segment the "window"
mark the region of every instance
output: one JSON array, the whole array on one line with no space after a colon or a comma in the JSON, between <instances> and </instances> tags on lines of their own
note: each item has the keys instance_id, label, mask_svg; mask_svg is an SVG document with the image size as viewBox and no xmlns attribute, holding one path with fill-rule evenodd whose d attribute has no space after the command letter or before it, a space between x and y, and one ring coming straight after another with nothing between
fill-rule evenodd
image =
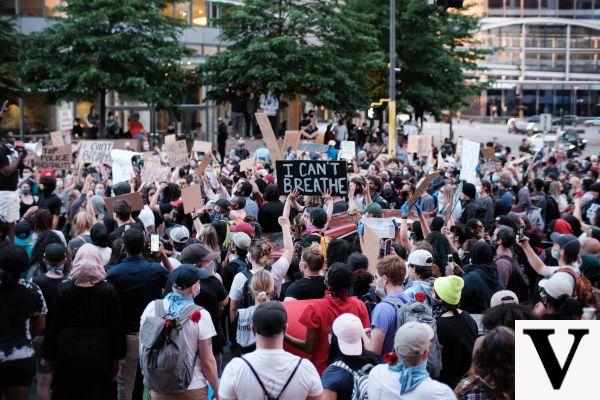
<instances>
[{"instance_id":1,"label":"window","mask_svg":"<svg viewBox=\"0 0 600 400\"><path fill-rule=\"evenodd\" d=\"M560 0L558 1L559 9L564 10L573 10L574 6L574 0Z\"/></svg>"},{"instance_id":2,"label":"window","mask_svg":"<svg viewBox=\"0 0 600 400\"><path fill-rule=\"evenodd\" d=\"M488 0L488 8L493 9L499 9L503 8L503 0Z\"/></svg>"},{"instance_id":3,"label":"window","mask_svg":"<svg viewBox=\"0 0 600 400\"><path fill-rule=\"evenodd\" d=\"M189 16L190 8L190 3L186 1L187 2L176 3L175 8L175 18L180 19L184 21L184 23L189 24L190 20Z\"/></svg>"},{"instance_id":4,"label":"window","mask_svg":"<svg viewBox=\"0 0 600 400\"><path fill-rule=\"evenodd\" d=\"M592 5L592 0L576 0L576 9L585 10L590 10L593 8Z\"/></svg>"},{"instance_id":5,"label":"window","mask_svg":"<svg viewBox=\"0 0 600 400\"><path fill-rule=\"evenodd\" d=\"M31 16L44 16L44 0L19 0L19 5L20 15Z\"/></svg>"},{"instance_id":6,"label":"window","mask_svg":"<svg viewBox=\"0 0 600 400\"><path fill-rule=\"evenodd\" d=\"M208 14L207 5L205 0L192 0L192 25L199 26L206 26L208 23Z\"/></svg>"},{"instance_id":7,"label":"window","mask_svg":"<svg viewBox=\"0 0 600 400\"><path fill-rule=\"evenodd\" d=\"M523 0L523 5L524 9L537 9L538 7L538 0Z\"/></svg>"},{"instance_id":8,"label":"window","mask_svg":"<svg viewBox=\"0 0 600 400\"><path fill-rule=\"evenodd\" d=\"M207 56L211 56L216 54L217 52L218 54L218 47L216 46L204 45L203 48L203 55Z\"/></svg>"}]
</instances>

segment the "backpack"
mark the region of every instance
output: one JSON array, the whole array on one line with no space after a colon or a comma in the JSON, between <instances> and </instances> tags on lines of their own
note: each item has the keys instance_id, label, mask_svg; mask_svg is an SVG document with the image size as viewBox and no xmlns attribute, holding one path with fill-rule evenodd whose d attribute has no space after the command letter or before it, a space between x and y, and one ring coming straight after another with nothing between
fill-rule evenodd
<instances>
[{"instance_id":1,"label":"backpack","mask_svg":"<svg viewBox=\"0 0 600 400\"><path fill-rule=\"evenodd\" d=\"M529 297L529 280L522 271L520 266L515 259L510 257L506 255L501 255L496 258L496 260L502 259L511 262L511 270L506 287L506 289L514 292L521 301L526 301Z\"/></svg>"},{"instance_id":2,"label":"backpack","mask_svg":"<svg viewBox=\"0 0 600 400\"><path fill-rule=\"evenodd\" d=\"M267 399L268 400L279 400L285 391L287 387L296 373L302 361L302 358L299 359L294 369L277 397L273 397L270 393L268 393L262 381L254 368L247 359L242 356L241 360L246 363L255 377L263 391Z\"/></svg>"},{"instance_id":3,"label":"backpack","mask_svg":"<svg viewBox=\"0 0 600 400\"><path fill-rule=\"evenodd\" d=\"M190 313L203 309L193 303L186 306L176 315L180 320L180 325L169 329L165 327L165 319L167 315L164 309L163 299L155 300L155 315L145 319L140 329L140 364L143 375L143 382L146 387L155 392L167 394L179 394L187 390L192 380L196 357L191 360L188 354L188 346L182 332L183 325L188 322Z\"/></svg>"},{"instance_id":4,"label":"backpack","mask_svg":"<svg viewBox=\"0 0 600 400\"><path fill-rule=\"evenodd\" d=\"M345 370L353 376L353 381L352 400L368 400L368 384L369 372L374 366L370 364L367 364L360 369L356 371L352 369L346 364L339 360L333 363L332 365Z\"/></svg>"},{"instance_id":5,"label":"backpack","mask_svg":"<svg viewBox=\"0 0 600 400\"><path fill-rule=\"evenodd\" d=\"M442 346L439 342L437 334L437 323L430 309L422 303L416 302L404 304L401 300L387 295L382 301L395 306L397 311L397 329L407 322L415 321L429 325L434 330L434 336L429 351L427 365L427 370L432 378L438 377L442 369L442 363L441 359L442 353Z\"/></svg>"},{"instance_id":6,"label":"backpack","mask_svg":"<svg viewBox=\"0 0 600 400\"><path fill-rule=\"evenodd\" d=\"M243 267L241 267L242 270L240 272L247 278L242 289L242 296L240 300L239 308L247 308L254 305L254 299L251 292L250 287L250 283L253 275L248 268L243 269Z\"/></svg>"}]
</instances>

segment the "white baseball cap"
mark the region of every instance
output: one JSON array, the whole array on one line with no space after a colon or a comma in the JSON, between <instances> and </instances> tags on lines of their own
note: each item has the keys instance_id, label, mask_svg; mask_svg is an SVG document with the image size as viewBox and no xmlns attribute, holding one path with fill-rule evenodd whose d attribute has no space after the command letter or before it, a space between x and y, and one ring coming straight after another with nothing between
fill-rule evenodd
<instances>
[{"instance_id":1,"label":"white baseball cap","mask_svg":"<svg viewBox=\"0 0 600 400\"><path fill-rule=\"evenodd\" d=\"M419 249L410 253L407 260L407 264L415 266L431 266L433 263L433 258L432 254L428 251L423 249Z\"/></svg>"},{"instance_id":2,"label":"white baseball cap","mask_svg":"<svg viewBox=\"0 0 600 400\"><path fill-rule=\"evenodd\" d=\"M544 279L539 282L539 287L543 288L546 293L553 298L556 299L565 294L572 296L575 286L574 280L572 276L565 272L557 272L548 279Z\"/></svg>"},{"instance_id":3,"label":"white baseball cap","mask_svg":"<svg viewBox=\"0 0 600 400\"><path fill-rule=\"evenodd\" d=\"M345 355L352 356L361 355L363 350L362 345L362 338L363 328L361 320L355 315L348 313L344 313L335 319L332 326L333 332L337 338L340 351Z\"/></svg>"}]
</instances>

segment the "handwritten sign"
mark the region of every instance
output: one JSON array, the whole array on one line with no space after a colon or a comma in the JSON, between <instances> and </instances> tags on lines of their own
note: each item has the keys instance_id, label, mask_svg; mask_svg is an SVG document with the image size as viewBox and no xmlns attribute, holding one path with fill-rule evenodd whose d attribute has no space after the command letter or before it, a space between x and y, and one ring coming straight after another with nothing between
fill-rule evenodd
<instances>
[{"instance_id":1,"label":"handwritten sign","mask_svg":"<svg viewBox=\"0 0 600 400\"><path fill-rule=\"evenodd\" d=\"M301 131L287 130L284 137L283 143L281 149L284 153L291 149L291 151L296 151L300 143Z\"/></svg>"},{"instance_id":2,"label":"handwritten sign","mask_svg":"<svg viewBox=\"0 0 600 400\"><path fill-rule=\"evenodd\" d=\"M325 191L331 191L332 195L345 195L348 189L347 166L346 161L320 161L298 160L290 160L286 161L276 161L277 181L280 193L289 194L296 187L301 195L321 195Z\"/></svg>"},{"instance_id":3,"label":"handwritten sign","mask_svg":"<svg viewBox=\"0 0 600 400\"><path fill-rule=\"evenodd\" d=\"M421 181L418 185L412 196L408 199L409 206L409 210L414 206L425 191L429 189L433 182L440 175L437 173L433 173L428 175L424 178Z\"/></svg>"},{"instance_id":4,"label":"handwritten sign","mask_svg":"<svg viewBox=\"0 0 600 400\"><path fill-rule=\"evenodd\" d=\"M243 160L241 160L239 164L240 166L240 172L245 172L243 171L251 170L254 168L255 162L253 157Z\"/></svg>"},{"instance_id":5,"label":"handwritten sign","mask_svg":"<svg viewBox=\"0 0 600 400\"><path fill-rule=\"evenodd\" d=\"M184 208L184 213L188 214L197 209L201 208L204 205L202 197L201 186L200 184L196 184L188 186L182 189L182 200Z\"/></svg>"},{"instance_id":6,"label":"handwritten sign","mask_svg":"<svg viewBox=\"0 0 600 400\"><path fill-rule=\"evenodd\" d=\"M461 181L458 185L453 195L450 211L449 209L448 212L445 217L445 221L448 221L449 219L452 215L456 207L460 201L460 196L462 192L463 185L464 181Z\"/></svg>"},{"instance_id":7,"label":"handwritten sign","mask_svg":"<svg viewBox=\"0 0 600 400\"><path fill-rule=\"evenodd\" d=\"M407 153L417 153L418 156L426 156L430 153L432 145L432 135L409 135L408 140Z\"/></svg>"},{"instance_id":8,"label":"handwritten sign","mask_svg":"<svg viewBox=\"0 0 600 400\"><path fill-rule=\"evenodd\" d=\"M176 135L174 134L170 134L172 135L168 135L164 136L164 143L167 144L172 144L176 142Z\"/></svg>"},{"instance_id":9,"label":"handwritten sign","mask_svg":"<svg viewBox=\"0 0 600 400\"><path fill-rule=\"evenodd\" d=\"M355 157L356 153L355 146L355 142L353 141L342 141L340 144L340 149L339 158L346 161L351 162L353 157Z\"/></svg>"},{"instance_id":10,"label":"handwritten sign","mask_svg":"<svg viewBox=\"0 0 600 400\"><path fill-rule=\"evenodd\" d=\"M270 153L270 156L273 161L283 160L284 158L280 148L278 144L270 122L267 115L264 113L255 113L256 119L261 131L265 142Z\"/></svg>"},{"instance_id":11,"label":"handwritten sign","mask_svg":"<svg viewBox=\"0 0 600 400\"><path fill-rule=\"evenodd\" d=\"M50 133L50 137L51 139L52 145L57 146L64 146L65 144L63 133L60 131L55 131Z\"/></svg>"},{"instance_id":12,"label":"handwritten sign","mask_svg":"<svg viewBox=\"0 0 600 400\"><path fill-rule=\"evenodd\" d=\"M395 226L393 222L394 218L364 218L363 221L364 226L368 226L379 238L386 239L393 239L395 236Z\"/></svg>"},{"instance_id":13,"label":"handwritten sign","mask_svg":"<svg viewBox=\"0 0 600 400\"><path fill-rule=\"evenodd\" d=\"M50 169L55 170L68 169L71 167L72 159L71 145L64 145L62 146L44 146L42 154L36 162L39 169Z\"/></svg>"},{"instance_id":14,"label":"handwritten sign","mask_svg":"<svg viewBox=\"0 0 600 400\"><path fill-rule=\"evenodd\" d=\"M77 161L77 164L83 164L90 163L94 165L98 165L102 164L107 163L110 157L110 153L113 148L113 141L82 141L80 143Z\"/></svg>"},{"instance_id":15,"label":"handwritten sign","mask_svg":"<svg viewBox=\"0 0 600 400\"><path fill-rule=\"evenodd\" d=\"M132 164L132 157L140 154L140 153L124 150L116 149L111 150L112 167L113 185L117 183L123 182L127 182L131 178L135 176L135 173Z\"/></svg>"},{"instance_id":16,"label":"handwritten sign","mask_svg":"<svg viewBox=\"0 0 600 400\"><path fill-rule=\"evenodd\" d=\"M130 205L132 212L139 211L143 209L144 205L141 196L139 192L134 192L132 193L127 193L122 195L111 197L104 197L105 205L107 210L109 214L112 214L114 204L119 200L124 200Z\"/></svg>"},{"instance_id":17,"label":"handwritten sign","mask_svg":"<svg viewBox=\"0 0 600 400\"><path fill-rule=\"evenodd\" d=\"M181 140L169 144L165 144L164 148L164 152L166 153L169 166L177 168L182 167L189 165L189 159L186 142L185 140Z\"/></svg>"},{"instance_id":18,"label":"handwritten sign","mask_svg":"<svg viewBox=\"0 0 600 400\"><path fill-rule=\"evenodd\" d=\"M496 161L488 161L488 162L480 164L480 174L485 175L489 173L495 172L497 170L497 166Z\"/></svg>"},{"instance_id":19,"label":"handwritten sign","mask_svg":"<svg viewBox=\"0 0 600 400\"><path fill-rule=\"evenodd\" d=\"M212 154L212 146L213 146L212 142L203 141L195 140L193 146L192 151L195 152L201 152L207 154Z\"/></svg>"},{"instance_id":20,"label":"handwritten sign","mask_svg":"<svg viewBox=\"0 0 600 400\"><path fill-rule=\"evenodd\" d=\"M462 143L461 166L460 179L473 184L477 184L477 176L476 169L479 164L480 144L479 142L475 142L463 139Z\"/></svg>"}]
</instances>

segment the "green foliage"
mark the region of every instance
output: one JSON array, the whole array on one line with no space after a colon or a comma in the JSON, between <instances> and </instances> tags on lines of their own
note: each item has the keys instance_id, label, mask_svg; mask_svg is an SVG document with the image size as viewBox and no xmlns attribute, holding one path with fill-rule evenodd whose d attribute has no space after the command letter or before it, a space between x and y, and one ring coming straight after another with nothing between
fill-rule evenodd
<instances>
[{"instance_id":1,"label":"green foliage","mask_svg":"<svg viewBox=\"0 0 600 400\"><path fill-rule=\"evenodd\" d=\"M342 113L351 113L360 107L365 107L369 100L367 93L372 81L367 71L379 68L383 59L376 37L377 33L372 14L359 0L350 0L343 3L320 1L300 3L294 0L246 0L243 5L227 7L219 23L222 28L222 39L230 43L228 49L211 57L200 69L203 74L203 83L210 87L209 97L221 101L226 101L233 90L252 85L258 94L273 93L277 96L290 98L297 94L304 95L308 101Z\"/></svg>"},{"instance_id":2,"label":"green foliage","mask_svg":"<svg viewBox=\"0 0 600 400\"><path fill-rule=\"evenodd\" d=\"M7 16L0 15L0 103L7 99L14 100L18 97L19 89L18 80L15 73L17 69L16 63L18 58L19 36L15 31L13 21ZM0 9L4 1L0 0Z\"/></svg>"},{"instance_id":3,"label":"green foliage","mask_svg":"<svg viewBox=\"0 0 600 400\"><path fill-rule=\"evenodd\" d=\"M57 10L65 14L67 18L55 18L53 24L42 32L31 35L24 50L22 69L23 81L28 89L46 92L51 99L94 98L109 91L117 91L121 99L142 101L159 108L172 108L180 102L189 74L181 65L181 58L188 53L179 40L182 28L179 22L161 14L160 10L170 2L164 0L70 0Z\"/></svg>"},{"instance_id":4,"label":"green foliage","mask_svg":"<svg viewBox=\"0 0 600 400\"><path fill-rule=\"evenodd\" d=\"M397 21L396 36L398 64L401 70L396 77L401 81L397 88L400 92L398 98L400 109L411 110L418 116L428 112L437 116L445 109L455 111L464 106L468 96L478 93L482 88L480 83L467 81L467 73L481 71L476 62L489 53L478 48L473 36L478 26L478 18L454 11L448 11L434 5L429 5L426 0L397 0ZM377 25L381 27L379 41L382 48L387 49L389 45L389 0L363 0L372 6L376 13ZM380 90L375 97L387 97L387 93ZM380 80L379 88L386 88ZM380 77L386 79L385 75Z\"/></svg>"}]
</instances>

